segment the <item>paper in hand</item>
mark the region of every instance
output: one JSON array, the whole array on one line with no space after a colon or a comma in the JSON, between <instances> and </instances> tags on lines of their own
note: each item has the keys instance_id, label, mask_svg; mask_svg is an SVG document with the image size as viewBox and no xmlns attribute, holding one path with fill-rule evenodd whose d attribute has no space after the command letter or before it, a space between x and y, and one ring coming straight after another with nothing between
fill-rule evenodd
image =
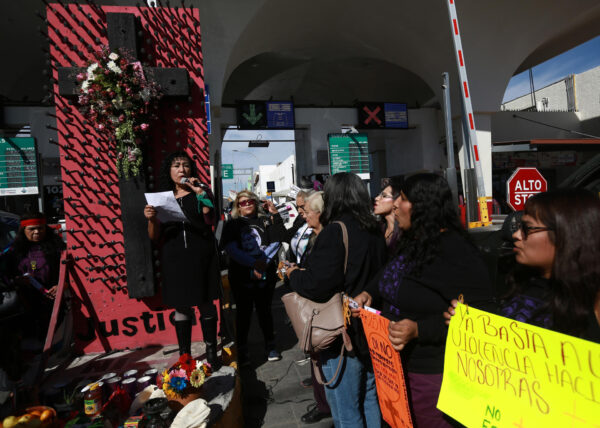
<instances>
[{"instance_id":1,"label":"paper in hand","mask_svg":"<svg viewBox=\"0 0 600 428\"><path fill-rule=\"evenodd\" d=\"M148 204L153 206L156 210L158 220L163 223L173 221L188 221L186 217L174 196L172 191L167 191L165 192L145 193L145 197Z\"/></svg>"}]
</instances>

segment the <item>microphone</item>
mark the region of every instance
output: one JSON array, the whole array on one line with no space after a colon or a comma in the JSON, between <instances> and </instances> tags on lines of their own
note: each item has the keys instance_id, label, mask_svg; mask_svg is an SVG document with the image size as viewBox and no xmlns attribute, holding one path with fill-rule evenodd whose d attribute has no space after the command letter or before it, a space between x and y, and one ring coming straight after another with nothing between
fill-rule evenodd
<instances>
[{"instance_id":1,"label":"microphone","mask_svg":"<svg viewBox=\"0 0 600 428\"><path fill-rule=\"evenodd\" d=\"M187 177L182 177L180 181L180 184L184 185L185 184L192 184L189 178ZM198 185L204 189L206 189L209 187L204 184L205 183L199 182L198 181Z\"/></svg>"}]
</instances>

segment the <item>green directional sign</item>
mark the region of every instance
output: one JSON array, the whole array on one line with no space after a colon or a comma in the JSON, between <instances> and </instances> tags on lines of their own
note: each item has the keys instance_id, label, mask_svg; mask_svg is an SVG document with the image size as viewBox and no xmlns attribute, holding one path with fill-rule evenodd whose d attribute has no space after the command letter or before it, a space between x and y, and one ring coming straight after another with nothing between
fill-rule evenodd
<instances>
[{"instance_id":1,"label":"green directional sign","mask_svg":"<svg viewBox=\"0 0 600 428\"><path fill-rule=\"evenodd\" d=\"M38 194L38 182L35 140L32 138L0 138L0 196Z\"/></svg>"},{"instance_id":2,"label":"green directional sign","mask_svg":"<svg viewBox=\"0 0 600 428\"><path fill-rule=\"evenodd\" d=\"M222 172L222 179L232 179L234 178L233 169L233 164L222 164L221 170Z\"/></svg>"},{"instance_id":3,"label":"green directional sign","mask_svg":"<svg viewBox=\"0 0 600 428\"><path fill-rule=\"evenodd\" d=\"M263 129L267 128L267 118L266 103L263 101L237 101L237 115L238 125L240 129Z\"/></svg>"},{"instance_id":4,"label":"green directional sign","mask_svg":"<svg viewBox=\"0 0 600 428\"><path fill-rule=\"evenodd\" d=\"M330 161L330 169L332 175L339 172L351 172L357 174L364 179L369 178L370 166L369 162L368 141L367 134L351 133L343 134L328 134Z\"/></svg>"}]
</instances>

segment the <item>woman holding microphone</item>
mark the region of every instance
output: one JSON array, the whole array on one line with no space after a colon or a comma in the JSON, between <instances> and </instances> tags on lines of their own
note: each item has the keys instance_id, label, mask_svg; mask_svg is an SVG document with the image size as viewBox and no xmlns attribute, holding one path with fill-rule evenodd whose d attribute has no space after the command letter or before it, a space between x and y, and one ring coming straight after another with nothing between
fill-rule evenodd
<instances>
[{"instance_id":1,"label":"woman holding microphone","mask_svg":"<svg viewBox=\"0 0 600 428\"><path fill-rule=\"evenodd\" d=\"M160 185L163 191L173 191L174 196L186 217L186 221L173 221L162 223L158 220L156 209L150 205L145 205L144 214L148 221L148 235L156 243L162 244L161 266L162 270L162 296L164 305L175 308L175 326L180 354L191 353L191 336L194 312L194 306L198 306L201 314L200 319L206 350L207 360L215 370L220 366L217 354L217 313L213 301L218 298L219 267L216 243L212 228L214 220L214 207L208 186L204 185L196 176L195 164L185 152L176 152L168 156L161 166Z\"/></svg>"}]
</instances>

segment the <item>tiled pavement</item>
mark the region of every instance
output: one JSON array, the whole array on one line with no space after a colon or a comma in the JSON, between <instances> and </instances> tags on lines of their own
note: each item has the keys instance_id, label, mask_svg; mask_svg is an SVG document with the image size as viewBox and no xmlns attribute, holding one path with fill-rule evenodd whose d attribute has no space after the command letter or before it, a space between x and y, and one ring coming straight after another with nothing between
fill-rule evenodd
<instances>
[{"instance_id":1,"label":"tiled pavement","mask_svg":"<svg viewBox=\"0 0 600 428\"><path fill-rule=\"evenodd\" d=\"M304 354L296 345L297 339L293 330L287 319L283 305L280 298L283 293L283 287L277 287L273 301L273 313L279 351L282 353L282 360L275 362L267 362L264 347L264 341L256 317L253 317L250 333L249 345L251 364L251 368L242 368L241 373L245 428L263 427L268 428L299 427L314 428L328 428L334 426L331 417L314 424L306 424L301 421L301 416L307 412L307 407L314 402L312 388L306 388L301 385L302 380L310 377L310 360L306 360Z\"/></svg>"}]
</instances>

